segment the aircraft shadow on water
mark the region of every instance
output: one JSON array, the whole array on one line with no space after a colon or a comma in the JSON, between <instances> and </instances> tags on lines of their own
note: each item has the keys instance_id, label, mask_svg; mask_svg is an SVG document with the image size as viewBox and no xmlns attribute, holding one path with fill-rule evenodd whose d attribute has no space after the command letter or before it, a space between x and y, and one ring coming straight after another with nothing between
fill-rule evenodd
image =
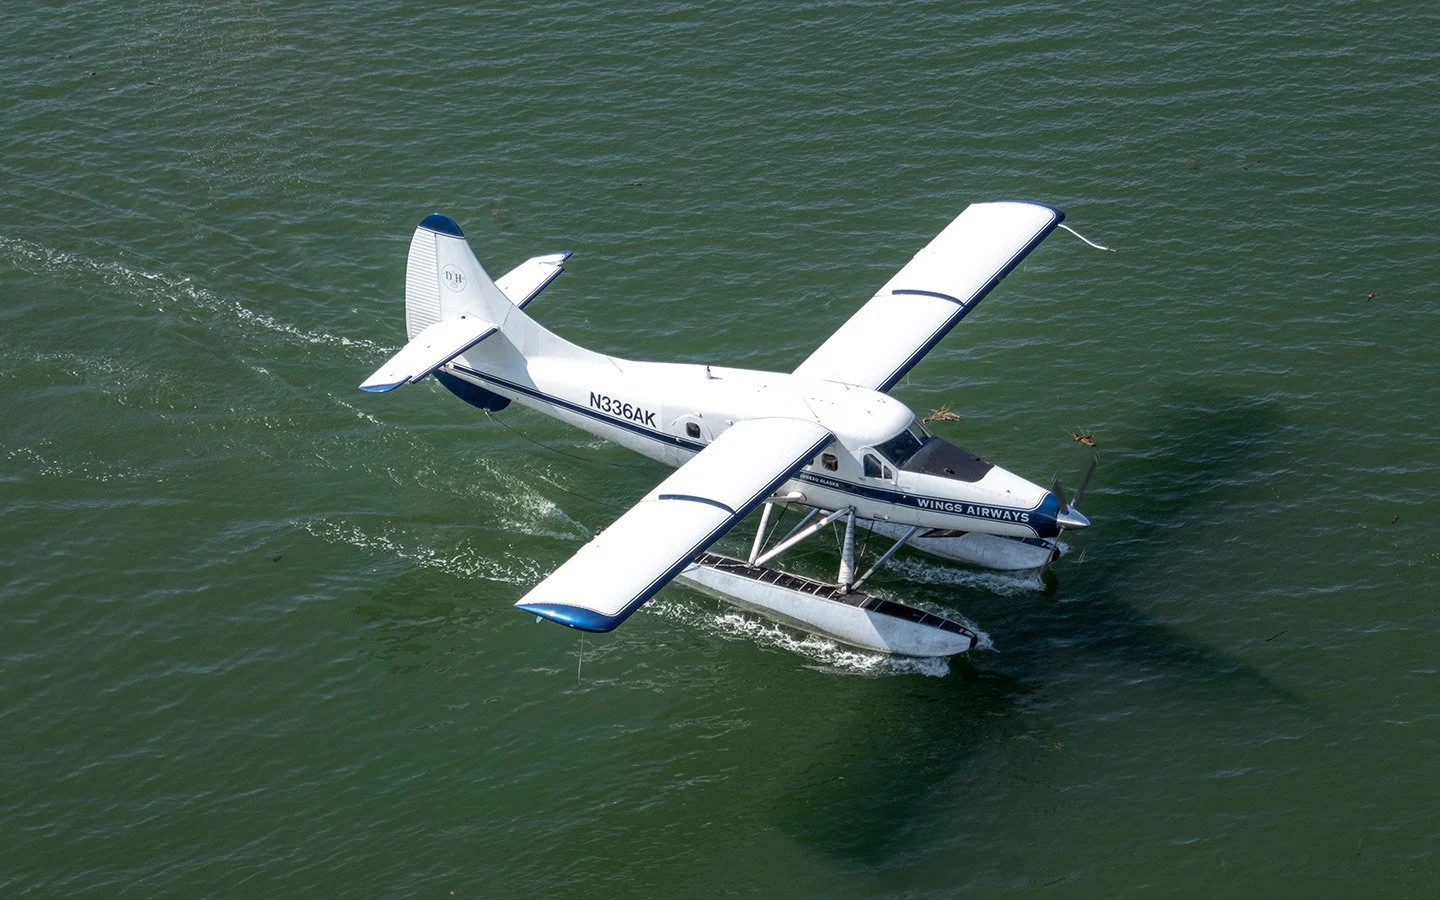
<instances>
[{"instance_id":1,"label":"aircraft shadow on water","mask_svg":"<svg viewBox=\"0 0 1440 900\"><path fill-rule=\"evenodd\" d=\"M952 661L954 678L912 680L897 696L891 679L841 679L827 735L804 734L803 745L834 750L801 754L808 763L770 775L777 799L774 812L778 826L796 841L826 853L875 863L907 850L904 841L932 816L942 816L962 804L965 790L983 791L1001 772L976 780L962 777L977 755L1000 740L1045 732L1043 711L1036 722L1029 699L1057 677L1070 677L1096 663L1154 679L1198 709L1238 694L1270 708L1302 709L1305 703L1250 666L1153 618L1143 610L1164 587L1145 582L1145 571L1174 552L1186 532L1178 527L1224 496L1226 486L1257 470L1268 469L1282 449L1275 442L1286 422L1272 404L1234 396L1171 403L1166 417L1147 430L1146 459L1107 456L1105 490L1095 492L1095 509L1110 512L1099 542L1125 547L1125 553L1096 552L1084 565L1061 572L1052 597L1010 599L1012 614L987 617L986 624L1003 634L1001 655L977 661L980 668ZM1123 515L1109 500L1132 499L1145 516ZM884 692L883 702L866 702L867 695ZM782 750L765 759L787 758Z\"/></svg>"}]
</instances>

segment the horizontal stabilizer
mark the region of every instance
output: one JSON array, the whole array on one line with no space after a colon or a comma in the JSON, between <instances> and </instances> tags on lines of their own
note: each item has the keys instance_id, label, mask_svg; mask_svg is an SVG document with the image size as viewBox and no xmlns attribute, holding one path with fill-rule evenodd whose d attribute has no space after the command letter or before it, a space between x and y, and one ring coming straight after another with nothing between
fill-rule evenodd
<instances>
[{"instance_id":1,"label":"horizontal stabilizer","mask_svg":"<svg viewBox=\"0 0 1440 900\"><path fill-rule=\"evenodd\" d=\"M563 263L572 255L567 251L534 257L527 260L497 280L496 285L516 307L522 308L563 272Z\"/></svg>"},{"instance_id":2,"label":"horizontal stabilizer","mask_svg":"<svg viewBox=\"0 0 1440 900\"><path fill-rule=\"evenodd\" d=\"M605 632L614 628L804 465L833 438L829 431L815 422L795 419L765 418L745 420L732 426L541 582L515 605L523 610L584 631Z\"/></svg>"},{"instance_id":3,"label":"horizontal stabilizer","mask_svg":"<svg viewBox=\"0 0 1440 900\"><path fill-rule=\"evenodd\" d=\"M384 392L420 380L497 331L497 326L474 316L461 316L455 319L443 320L424 329L360 385L360 389L371 392Z\"/></svg>"}]
</instances>

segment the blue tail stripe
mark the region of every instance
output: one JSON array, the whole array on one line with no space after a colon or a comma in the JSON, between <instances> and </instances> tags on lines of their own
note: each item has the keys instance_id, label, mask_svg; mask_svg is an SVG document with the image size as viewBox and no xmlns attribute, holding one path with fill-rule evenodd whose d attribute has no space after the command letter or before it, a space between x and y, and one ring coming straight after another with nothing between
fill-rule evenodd
<instances>
[{"instance_id":1,"label":"blue tail stripe","mask_svg":"<svg viewBox=\"0 0 1440 900\"><path fill-rule=\"evenodd\" d=\"M433 213L425 217L419 224L419 227L439 233L461 238L465 237L457 224L447 216L437 213Z\"/></svg>"}]
</instances>

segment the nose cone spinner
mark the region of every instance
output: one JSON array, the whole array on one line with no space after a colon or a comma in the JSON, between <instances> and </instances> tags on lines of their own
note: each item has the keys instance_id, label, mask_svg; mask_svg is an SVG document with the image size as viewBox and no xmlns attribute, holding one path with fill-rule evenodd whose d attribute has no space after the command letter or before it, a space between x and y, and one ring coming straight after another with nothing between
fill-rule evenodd
<instances>
[{"instance_id":1,"label":"nose cone spinner","mask_svg":"<svg viewBox=\"0 0 1440 900\"><path fill-rule=\"evenodd\" d=\"M1087 527L1091 524L1087 517L1074 508L1071 507L1058 512L1056 516L1056 525L1065 529L1075 529Z\"/></svg>"}]
</instances>

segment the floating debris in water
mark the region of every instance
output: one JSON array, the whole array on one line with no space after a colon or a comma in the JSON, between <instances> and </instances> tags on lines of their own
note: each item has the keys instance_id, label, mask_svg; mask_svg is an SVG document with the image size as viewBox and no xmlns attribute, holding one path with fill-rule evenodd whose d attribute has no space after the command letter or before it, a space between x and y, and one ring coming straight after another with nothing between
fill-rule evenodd
<instances>
[{"instance_id":1,"label":"floating debris in water","mask_svg":"<svg viewBox=\"0 0 1440 900\"><path fill-rule=\"evenodd\" d=\"M934 422L945 422L962 421L961 417L953 411L951 404L946 404L931 410L928 415L921 419L921 424L928 424Z\"/></svg>"}]
</instances>

